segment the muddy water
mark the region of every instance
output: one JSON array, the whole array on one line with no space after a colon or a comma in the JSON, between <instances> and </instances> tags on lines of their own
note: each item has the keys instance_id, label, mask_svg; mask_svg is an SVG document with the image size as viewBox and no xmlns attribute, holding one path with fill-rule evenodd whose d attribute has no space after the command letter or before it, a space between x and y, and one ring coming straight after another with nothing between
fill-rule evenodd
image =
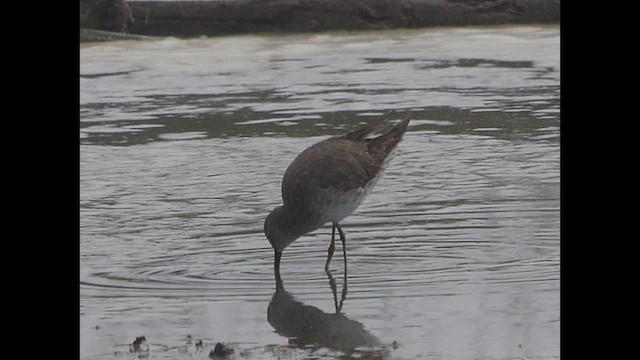
<instances>
[{"instance_id":1,"label":"muddy water","mask_svg":"<svg viewBox=\"0 0 640 360\"><path fill-rule=\"evenodd\" d=\"M206 359L219 341L234 349L235 359L374 357L393 359L559 359L559 127L559 28L551 26L428 29L424 30L284 36L242 36L180 40L83 44L80 53L80 192L80 353L82 359ZM384 177L360 208L342 224L348 239L349 268L345 283L341 256L334 256L332 277L322 271L331 232L330 225L299 239L284 252L281 269L282 287L277 288L272 269L274 256L262 232L263 218L280 201L279 184L286 166L301 150L324 137L345 132L394 108L396 119L409 112L413 121ZM136 353L129 346L138 335L147 339Z\"/></svg>"}]
</instances>

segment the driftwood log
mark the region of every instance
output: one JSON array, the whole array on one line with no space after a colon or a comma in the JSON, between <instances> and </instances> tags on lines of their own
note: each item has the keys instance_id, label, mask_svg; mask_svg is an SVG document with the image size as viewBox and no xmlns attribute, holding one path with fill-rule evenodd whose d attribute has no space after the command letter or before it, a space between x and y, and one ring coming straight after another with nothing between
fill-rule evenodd
<instances>
[{"instance_id":1,"label":"driftwood log","mask_svg":"<svg viewBox=\"0 0 640 360\"><path fill-rule=\"evenodd\" d=\"M167 2L161 1L81 0L81 27L103 30L126 32L139 35L188 37L205 35L210 36L254 32L295 32L337 30L356 30L410 28L437 26L456 26L560 22L560 0L245 0L183 1Z\"/></svg>"}]
</instances>

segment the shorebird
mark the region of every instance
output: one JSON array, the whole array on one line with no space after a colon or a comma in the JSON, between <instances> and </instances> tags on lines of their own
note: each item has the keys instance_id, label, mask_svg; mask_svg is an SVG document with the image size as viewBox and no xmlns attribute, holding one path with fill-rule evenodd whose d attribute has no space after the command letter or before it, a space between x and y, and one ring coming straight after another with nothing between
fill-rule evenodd
<instances>
[{"instance_id":1,"label":"shorebird","mask_svg":"<svg viewBox=\"0 0 640 360\"><path fill-rule=\"evenodd\" d=\"M300 153L285 171L281 185L283 204L272 210L265 220L264 225L265 234L275 252L274 269L278 274L282 254L285 248L298 238L321 227L328 222L332 222L332 236L325 265L327 273L335 248L335 230L338 230L343 247L344 265L346 271L346 238L339 223L356 209L370 192L383 173L406 129L410 119L406 117L387 132L375 138L370 138L373 134L378 133L386 126L385 120L393 113L391 111L382 118L347 134L329 138L312 145Z\"/></svg>"}]
</instances>

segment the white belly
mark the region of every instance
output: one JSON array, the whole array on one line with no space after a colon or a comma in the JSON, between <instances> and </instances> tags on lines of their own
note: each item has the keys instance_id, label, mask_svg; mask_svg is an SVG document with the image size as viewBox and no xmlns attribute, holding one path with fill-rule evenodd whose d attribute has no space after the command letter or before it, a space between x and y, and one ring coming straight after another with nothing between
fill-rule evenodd
<instances>
[{"instance_id":1,"label":"white belly","mask_svg":"<svg viewBox=\"0 0 640 360\"><path fill-rule=\"evenodd\" d=\"M364 187L357 188L347 192L343 192L333 189L326 189L319 192L316 204L319 205L322 216L322 223L333 222L339 222L354 212L357 208L364 200L374 187L383 174L385 169L391 160L395 155L397 149L393 149L383 162L380 170L376 176Z\"/></svg>"},{"instance_id":2,"label":"white belly","mask_svg":"<svg viewBox=\"0 0 640 360\"><path fill-rule=\"evenodd\" d=\"M373 188L383 173L379 173L377 177L371 180L365 188L361 187L347 192L343 192L333 189L322 190L318 195L319 199L320 211L323 215L322 219L323 223L330 222L339 222L354 212L363 201Z\"/></svg>"}]
</instances>

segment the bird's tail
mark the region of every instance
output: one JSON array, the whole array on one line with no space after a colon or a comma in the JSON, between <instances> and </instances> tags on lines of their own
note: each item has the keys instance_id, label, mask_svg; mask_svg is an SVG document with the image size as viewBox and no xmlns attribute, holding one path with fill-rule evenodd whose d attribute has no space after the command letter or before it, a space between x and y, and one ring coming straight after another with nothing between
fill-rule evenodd
<instances>
[{"instance_id":1,"label":"bird's tail","mask_svg":"<svg viewBox=\"0 0 640 360\"><path fill-rule=\"evenodd\" d=\"M367 146L370 153L380 161L384 160L398 144L402 139L403 136L406 131L410 118L408 114L407 116L386 133L378 137L371 140L370 141Z\"/></svg>"},{"instance_id":2,"label":"bird's tail","mask_svg":"<svg viewBox=\"0 0 640 360\"><path fill-rule=\"evenodd\" d=\"M389 116L394 112L391 110L385 114L382 118L374 121L364 127L351 132L346 135L347 139L352 141L357 140L364 140L369 136L377 132L379 132L386 126L385 120L389 118Z\"/></svg>"}]
</instances>

